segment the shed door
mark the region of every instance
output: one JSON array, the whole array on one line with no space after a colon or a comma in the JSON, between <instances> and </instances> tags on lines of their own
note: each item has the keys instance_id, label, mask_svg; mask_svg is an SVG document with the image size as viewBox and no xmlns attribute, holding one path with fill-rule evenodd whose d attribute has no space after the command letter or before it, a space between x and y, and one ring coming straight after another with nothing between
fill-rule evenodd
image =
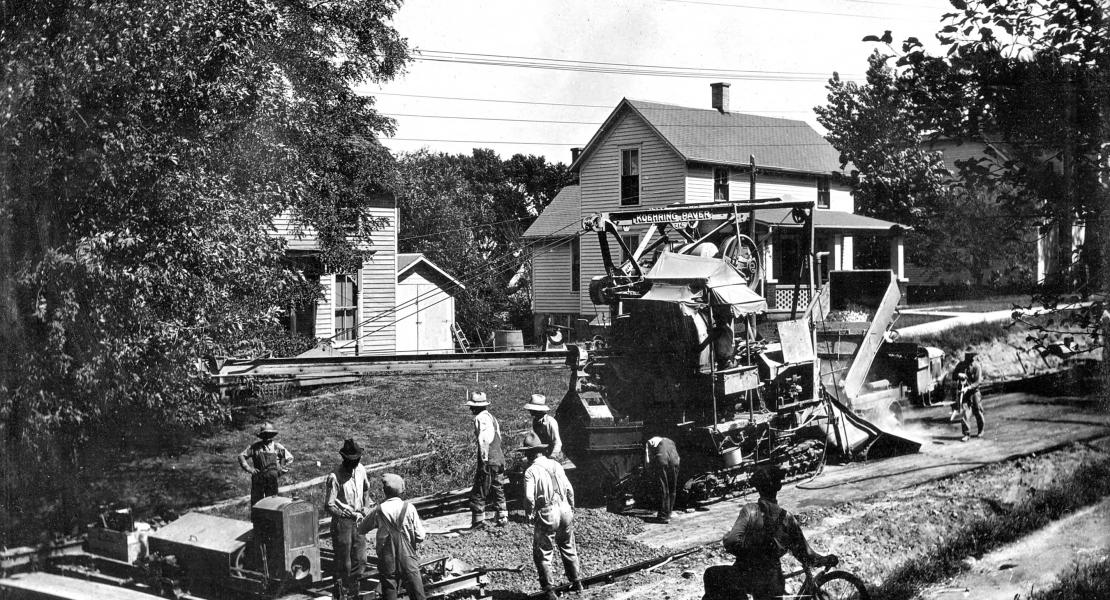
<instances>
[{"instance_id":1,"label":"shed door","mask_svg":"<svg viewBox=\"0 0 1110 600\"><path fill-rule=\"evenodd\" d=\"M453 344L450 327L454 317L454 300L438 287L430 284L402 284L397 287L398 317L397 326L397 353L453 353Z\"/></svg>"}]
</instances>

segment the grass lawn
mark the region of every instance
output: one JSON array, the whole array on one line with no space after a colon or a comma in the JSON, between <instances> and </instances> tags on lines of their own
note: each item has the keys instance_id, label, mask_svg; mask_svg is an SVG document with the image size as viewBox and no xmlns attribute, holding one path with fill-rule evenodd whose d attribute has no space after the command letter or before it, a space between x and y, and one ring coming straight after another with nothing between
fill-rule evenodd
<instances>
[{"instance_id":1,"label":"grass lawn","mask_svg":"<svg viewBox=\"0 0 1110 600\"><path fill-rule=\"evenodd\" d=\"M550 404L558 404L566 390L568 374L564 367L525 371L518 370L495 373L445 373L367 377L361 384L286 401L267 408L241 411L227 427L189 440L164 443L161 448L134 448L127 451L90 451L90 464L75 475L76 503L85 514L76 515L50 498L24 498L9 505L8 543L16 540L20 531L69 530L76 524L92 521L100 504L121 503L133 506L143 517L172 514L249 493L249 478L237 465L237 455L256 438L254 433L263 421L271 421L279 431L278 439L295 457L291 472L283 477L283 485L306 480L328 473L339 462L338 451L346 437L354 437L364 448L363 464L401 458L434 449L437 456L394 470L407 477L410 495L429 493L466 480L472 475L472 418L464 403L467 389L485 390L491 402L491 411L501 421L506 451L520 444L517 432L529 427L530 417L522 408L532 393L545 393ZM225 514L246 518L245 504ZM300 495L312 500L319 491L310 489Z\"/></svg>"}]
</instances>

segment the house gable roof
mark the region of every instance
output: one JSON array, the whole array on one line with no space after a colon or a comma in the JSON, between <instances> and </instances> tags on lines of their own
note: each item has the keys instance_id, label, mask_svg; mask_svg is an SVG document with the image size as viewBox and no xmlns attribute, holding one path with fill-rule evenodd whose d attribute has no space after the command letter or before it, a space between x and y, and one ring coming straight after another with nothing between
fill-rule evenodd
<instances>
[{"instance_id":1,"label":"house gable roof","mask_svg":"<svg viewBox=\"0 0 1110 600\"><path fill-rule=\"evenodd\" d=\"M838 151L804 121L731 112L722 113L714 109L698 109L624 98L598 130L570 168L576 172L622 115L628 112L638 116L685 161L726 166L747 166L751 155L755 155L757 168L778 171L819 175L842 172Z\"/></svg>"},{"instance_id":2,"label":"house gable roof","mask_svg":"<svg viewBox=\"0 0 1110 600\"><path fill-rule=\"evenodd\" d=\"M551 237L555 238L570 237L577 235L580 229L579 225L582 218L580 204L581 195L579 186L576 184L563 187L554 198L524 233L524 238L542 238Z\"/></svg>"},{"instance_id":3,"label":"house gable roof","mask_svg":"<svg viewBox=\"0 0 1110 600\"><path fill-rule=\"evenodd\" d=\"M911 227L871 217L846 212L820 209L814 211L814 229L822 230L888 231L895 227L907 230L912 229ZM757 211L755 217L757 222L767 225L784 228L802 228L801 224L794 222L791 216L791 208L768 208Z\"/></svg>"},{"instance_id":4,"label":"house gable roof","mask_svg":"<svg viewBox=\"0 0 1110 600\"><path fill-rule=\"evenodd\" d=\"M397 276L399 281L404 274L417 268L422 265L460 289L466 289L463 284L434 263L426 258L423 254L417 253L397 253Z\"/></svg>"}]
</instances>

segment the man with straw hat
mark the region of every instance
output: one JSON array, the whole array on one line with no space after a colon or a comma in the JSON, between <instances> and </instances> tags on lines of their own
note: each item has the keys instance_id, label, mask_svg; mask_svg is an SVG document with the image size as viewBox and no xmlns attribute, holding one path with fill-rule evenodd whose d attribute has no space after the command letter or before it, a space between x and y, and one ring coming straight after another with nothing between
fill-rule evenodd
<instances>
[{"instance_id":1,"label":"man with straw hat","mask_svg":"<svg viewBox=\"0 0 1110 600\"><path fill-rule=\"evenodd\" d=\"M273 440L278 432L270 422L264 422L257 432L259 440L249 445L238 457L239 466L251 476L251 507L263 498L279 494L279 476L287 472L293 460L292 454L281 444Z\"/></svg>"},{"instance_id":2,"label":"man with straw hat","mask_svg":"<svg viewBox=\"0 0 1110 600\"><path fill-rule=\"evenodd\" d=\"M359 582L364 570L366 554L366 541L364 536L357 533L357 523L369 514L373 507L367 474L361 462L363 450L353 439L347 438L339 451L342 462L325 480L325 509L331 516L330 532L332 537L334 554L334 584L333 599L340 600L359 597Z\"/></svg>"},{"instance_id":3,"label":"man with straw hat","mask_svg":"<svg viewBox=\"0 0 1110 600\"><path fill-rule=\"evenodd\" d=\"M373 529L377 529L375 546L380 578L382 600L396 600L399 587L403 586L409 600L426 600L420 568L420 562L415 547L426 539L426 532L415 507L400 498L404 492L404 479L395 474L387 473L382 476L383 491L386 498L368 517L360 522L358 529L360 537Z\"/></svg>"},{"instance_id":4,"label":"man with straw hat","mask_svg":"<svg viewBox=\"0 0 1110 600\"><path fill-rule=\"evenodd\" d=\"M980 389L982 374L981 366L976 361L977 353L972 346L968 346L964 353L964 359L954 370L954 375L964 384L962 398L957 398L962 435L961 442L969 440L970 430L968 412L975 418L977 426L975 437L980 437L984 429L984 417L981 403L982 399Z\"/></svg>"},{"instance_id":5,"label":"man with straw hat","mask_svg":"<svg viewBox=\"0 0 1110 600\"><path fill-rule=\"evenodd\" d=\"M549 458L556 458L561 456L562 442L557 421L549 413L550 408L547 404L545 395L532 393L530 402L523 406L532 416L532 430L546 446L545 455Z\"/></svg>"},{"instance_id":6,"label":"man with straw hat","mask_svg":"<svg viewBox=\"0 0 1110 600\"><path fill-rule=\"evenodd\" d=\"M488 410L489 404L485 392L470 392L467 404L474 418L474 427L477 450L477 463L473 486L469 500L472 516L472 527L480 528L485 526L486 501L492 496L496 514L496 524L503 527L508 521L508 512L504 489L503 475L505 468L505 458L502 447L499 422Z\"/></svg>"},{"instance_id":7,"label":"man with straw hat","mask_svg":"<svg viewBox=\"0 0 1110 600\"><path fill-rule=\"evenodd\" d=\"M573 591L581 591L579 558L577 554L573 526L574 491L561 464L544 455L548 447L533 431L525 435L520 451L525 454L529 465L525 472L525 491L524 508L527 519L534 524L533 539L533 557L537 570L539 581L547 600L554 600L551 566L554 548L558 547L567 579L571 582Z\"/></svg>"}]
</instances>

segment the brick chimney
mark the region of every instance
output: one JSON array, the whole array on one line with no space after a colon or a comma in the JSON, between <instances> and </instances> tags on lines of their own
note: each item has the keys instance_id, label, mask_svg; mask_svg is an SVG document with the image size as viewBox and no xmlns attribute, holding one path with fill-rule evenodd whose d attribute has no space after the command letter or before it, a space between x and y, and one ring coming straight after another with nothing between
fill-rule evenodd
<instances>
[{"instance_id":1,"label":"brick chimney","mask_svg":"<svg viewBox=\"0 0 1110 600\"><path fill-rule=\"evenodd\" d=\"M582 149L581 147L572 147L571 150L572 159L572 163L577 161Z\"/></svg>"},{"instance_id":2,"label":"brick chimney","mask_svg":"<svg viewBox=\"0 0 1110 600\"><path fill-rule=\"evenodd\" d=\"M730 84L723 82L711 83L711 95L712 107L722 113L729 113L729 92Z\"/></svg>"}]
</instances>

